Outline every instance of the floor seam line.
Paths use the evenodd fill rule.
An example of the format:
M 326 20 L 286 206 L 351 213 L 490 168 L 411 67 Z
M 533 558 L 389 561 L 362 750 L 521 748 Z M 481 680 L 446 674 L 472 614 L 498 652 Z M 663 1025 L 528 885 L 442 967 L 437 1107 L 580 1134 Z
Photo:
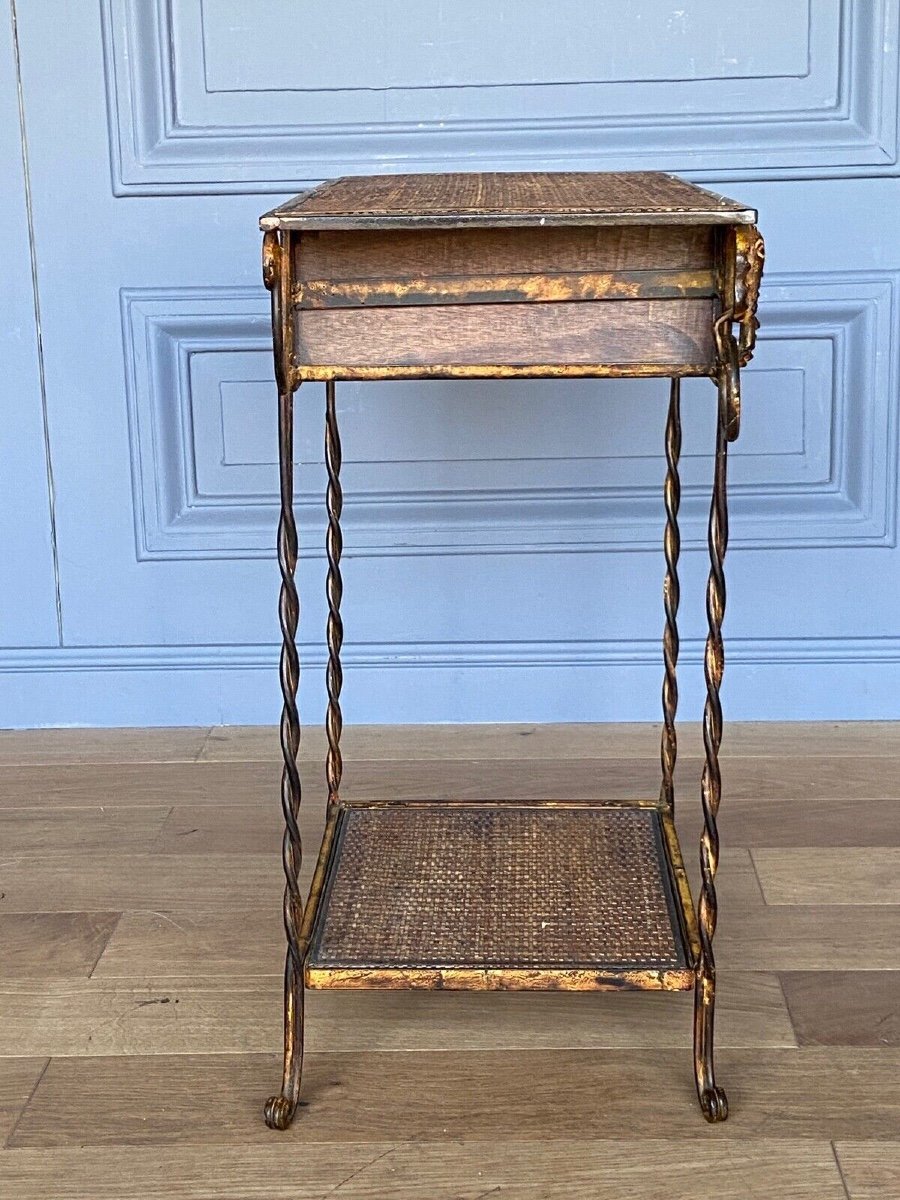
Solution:
M 851 1200 L 850 1192 L 839 1157 L 835 1142 L 832 1138 L 830 1145 L 836 1168 L 838 1172 L 843 1189 L 847 1200 Z
M 30 1091 L 28 1096 L 17 1117 L 4 1142 L 4 1149 L 7 1150 L 11 1149 L 12 1140 L 44 1077 L 52 1060 L 52 1056 L 48 1056 L 38 1077 Z

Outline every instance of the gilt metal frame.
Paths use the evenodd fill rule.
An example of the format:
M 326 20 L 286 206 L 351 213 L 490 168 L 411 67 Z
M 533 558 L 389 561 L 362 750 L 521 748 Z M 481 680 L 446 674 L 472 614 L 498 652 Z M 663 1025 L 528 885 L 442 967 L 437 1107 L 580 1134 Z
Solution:
M 341 446 L 335 401 L 335 379 L 548 376 L 659 376 L 659 368 L 572 365 L 567 367 L 441 367 L 389 368 L 295 367 L 293 352 L 293 231 L 267 228 L 263 243 L 263 279 L 270 292 L 279 418 L 280 509 L 277 546 L 281 581 L 279 615 L 282 637 L 280 676 L 283 704 L 281 721 L 284 897 L 284 921 L 287 943 L 284 983 L 284 1067 L 281 1091 L 266 1102 L 265 1120 L 272 1129 L 287 1129 L 299 1103 L 303 1057 L 304 965 L 340 815 L 341 752 L 342 536 Z M 707 367 L 673 369 L 665 434 L 665 558 L 660 809 L 663 830 L 684 912 L 697 920 L 687 933 L 693 959 L 695 1081 L 702 1114 L 711 1123 L 728 1117 L 726 1094 L 716 1081 L 714 1065 L 715 962 L 713 947 L 717 918 L 716 876 L 719 860 L 718 814 L 722 792 L 719 752 L 722 738 L 721 690 L 724 668 L 722 629 L 726 599 L 724 564 L 728 541 L 727 449 L 740 430 L 740 370 L 752 357 L 757 326 L 756 311 L 764 254 L 764 242 L 754 226 L 734 226 L 723 232 L 723 312 L 715 324 L 716 360 L 713 376 L 718 395 L 713 484 L 708 528 L 709 574 L 705 597 L 708 627 L 704 659 L 706 694 L 703 718 L 704 762 L 700 786 L 703 825 L 700 842 L 700 887 L 698 905 L 694 905 L 674 830 L 676 738 L 680 530 L 681 376 L 710 374 Z M 325 768 L 328 802 L 325 832 L 306 904 L 299 891 L 302 845 L 298 821 L 302 790 L 298 765 L 300 726 L 297 700 L 299 661 L 296 641 L 300 607 L 296 578 L 298 538 L 293 502 L 293 396 L 303 379 L 326 380 L 325 438 L 327 531 L 327 751 Z

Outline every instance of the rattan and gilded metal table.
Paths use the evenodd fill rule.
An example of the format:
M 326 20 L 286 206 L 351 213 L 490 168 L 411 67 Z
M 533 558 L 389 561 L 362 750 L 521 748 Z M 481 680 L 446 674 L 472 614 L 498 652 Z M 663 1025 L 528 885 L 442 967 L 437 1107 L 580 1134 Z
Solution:
M 284 1072 L 281 1091 L 265 1107 L 269 1126 L 287 1128 L 299 1103 L 303 1050 L 304 988 L 549 989 L 694 989 L 694 1074 L 702 1112 L 710 1122 L 727 1117 L 726 1096 L 715 1080 L 713 1055 L 716 901 L 725 584 L 723 567 L 728 537 L 726 483 L 727 446 L 740 432 L 739 371 L 752 355 L 764 249 L 753 210 L 669 175 L 654 173 L 471 174 L 347 177 L 318 186 L 262 217 L 264 280 L 271 293 L 279 420 L 281 517 L 279 525 L 282 721 L 286 959 Z M 539 802 L 450 800 L 348 803 L 341 798 L 341 450 L 335 402 L 337 380 L 666 376 L 671 385 L 666 432 L 661 783 L 658 797 L 619 802 L 566 799 Z M 685 376 L 707 376 L 717 385 L 718 411 L 710 517 L 701 799 L 700 890 L 695 907 L 674 826 L 679 586 L 680 383 Z M 324 381 L 327 532 L 327 821 L 308 898 L 300 892 L 298 656 L 297 530 L 293 497 L 293 394 L 303 381 Z

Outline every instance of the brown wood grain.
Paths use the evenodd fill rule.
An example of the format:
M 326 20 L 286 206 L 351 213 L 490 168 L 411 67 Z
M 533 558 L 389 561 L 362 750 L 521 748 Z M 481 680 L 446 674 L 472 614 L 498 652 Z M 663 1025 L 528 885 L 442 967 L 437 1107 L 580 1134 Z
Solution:
M 138 762 L 189 762 L 197 758 L 210 731 L 209 727 L 198 727 L 95 729 L 50 728 L 46 729 L 18 731 L 0 730 L 0 766 L 33 764 L 43 766 L 53 763 Z
M 162 829 L 170 810 L 168 806 L 152 805 L 131 808 L 99 805 L 85 808 L 28 807 L 0 809 L 0 843 L 4 854 L 10 856 L 35 855 L 45 856 L 60 853 L 107 851 L 113 850 L 121 852 L 149 850 Z
M 47 1060 L 45 1056 L 33 1057 L 16 1056 L 7 1058 L 0 1058 L 0 1146 L 5 1143 L 33 1092 L 47 1064 Z M 0 1152 L 0 1160 L 4 1156 Z
M 888 905 L 783 905 L 773 906 L 745 904 L 742 909 L 732 908 L 720 923 L 716 937 L 716 960 L 723 970 L 844 970 L 866 971 L 900 969 L 900 907 Z
M 279 876 L 276 856 L 247 854 L 175 856 L 164 854 L 102 852 L 87 855 L 58 853 L 44 863 L 24 856 L 4 862 L 2 911 L 9 913 L 95 911 L 132 909 L 163 910 L 174 907 L 216 908 L 226 906 L 235 910 L 250 905 L 279 904 L 283 883 Z
M 349 756 L 365 760 L 475 759 L 651 757 L 659 749 L 660 723 L 584 723 L 571 724 L 375 725 L 345 725 L 341 741 Z M 108 763 L 130 764 L 230 760 L 276 762 L 279 756 L 277 725 L 142 729 L 59 729 L 0 731 L 0 768 L 31 765 L 43 769 L 53 765 Z M 721 753 L 723 760 L 738 757 L 897 757 L 900 750 L 900 722 L 727 722 Z M 323 725 L 303 726 L 300 757 L 324 762 L 325 742 Z M 678 724 L 680 746 L 695 756 L 702 744 L 699 722 L 685 721 Z
M 691 996 L 540 993 L 537 998 L 517 993 L 486 995 L 456 992 L 399 992 L 391 996 L 332 991 L 310 993 L 305 1001 L 308 1020 L 307 1049 L 312 1052 L 568 1049 L 610 1047 L 682 1048 L 690 1023 Z M 195 980 L 180 978 L 119 979 L 98 977 L 78 982 L 40 980 L 0 983 L 0 1055 L 46 1054 L 83 1056 L 277 1052 L 281 1044 L 281 978 L 273 972 L 270 976 Z M 717 1034 L 721 1046 L 794 1046 L 796 1042 L 777 976 L 732 972 L 721 982 Z
M 900 1046 L 900 971 L 874 971 L 788 971 L 780 976 L 791 1017 L 799 1042 L 806 1045 Z
M 266 1146 L 168 1147 L 164 1155 L 155 1147 L 108 1147 L 45 1151 L 18 1150 L 0 1155 L 0 1194 L 20 1200 L 127 1200 L 323 1200 L 390 1147 L 316 1145 L 300 1156 L 292 1144 L 273 1140 Z
M 772 905 L 787 904 L 850 905 L 900 905 L 900 847 L 815 847 L 811 848 L 779 849 L 758 848 L 753 850 L 753 860 L 767 902 Z
M 211 853 L 246 853 L 276 856 L 280 854 L 283 831 L 283 816 L 278 803 L 273 803 L 271 796 L 248 804 L 230 804 L 218 806 L 207 804 L 177 805 L 173 807 L 152 846 L 154 853 L 184 854 Z M 301 832 L 308 841 L 320 839 L 324 823 L 322 806 L 310 804 L 301 816 Z
M 49 981 L 58 979 L 85 978 L 90 974 L 109 940 L 119 919 L 118 912 L 30 912 L 16 913 L 0 912 L 0 983 L 13 979 L 25 978 Z M 40 869 L 40 864 L 35 864 L 35 873 Z
M 15 844 L 30 895 L 63 899 L 78 860 L 92 888 L 132 910 L 9 913 L 0 900 L 0 1056 L 0 1121 L 4 1135 L 22 1115 L 11 1149 L 0 1152 L 0 1196 L 68 1200 L 216 1200 L 285 1195 L 420 1196 L 422 1178 L 439 1200 L 554 1195 L 677 1197 L 747 1197 L 841 1197 L 844 1188 L 828 1140 L 835 1139 L 847 1195 L 868 1200 L 900 1196 L 897 982 L 900 977 L 900 904 L 881 902 L 895 887 L 898 725 L 749 725 L 726 728 L 719 929 L 717 933 L 719 1074 L 732 1102 L 729 1124 L 710 1130 L 697 1113 L 690 1068 L 690 995 L 309 994 L 309 1068 L 298 1122 L 284 1138 L 263 1129 L 259 1106 L 278 1079 L 282 940 L 278 851 L 278 747 L 270 728 L 203 731 L 192 752 L 223 761 L 152 763 L 167 750 L 155 731 L 104 731 L 77 737 L 15 734 L 0 743 L 0 824 Z M 491 798 L 548 798 L 564 779 L 571 798 L 654 796 L 658 787 L 657 727 L 352 727 L 348 734 L 348 794 L 363 800 L 393 795 Z M 679 823 L 688 870 L 695 882 L 699 731 L 684 727 L 681 747 L 698 738 L 680 766 Z M 305 881 L 322 822 L 321 729 L 305 741 Z M 58 1057 L 24 1115 L 22 1111 L 50 1052 Z M 153 885 L 129 878 L 138 859 L 151 869 Z M 750 854 L 752 847 L 774 903 L 766 904 Z M 271 864 L 272 885 L 252 863 Z
M 488 305 L 454 305 L 417 308 L 306 310 L 295 314 L 295 364 L 333 367 L 504 366 L 563 365 L 567 364 L 671 367 L 710 368 L 714 360 L 712 300 L 635 300 L 503 305 L 499 314 Z
M 779 1140 L 705 1145 L 701 1170 L 697 1170 L 697 1146 L 673 1140 L 645 1140 L 635 1156 L 626 1140 L 563 1140 L 533 1146 L 513 1138 L 494 1145 L 379 1142 L 356 1146 L 306 1141 L 301 1155 L 292 1136 L 259 1145 L 167 1147 L 164 1155 L 155 1147 L 89 1147 L 82 1149 L 22 1150 L 0 1156 L 0 1185 L 18 1200 L 110 1200 L 250 1200 L 321 1200 L 330 1194 L 353 1200 L 423 1200 L 423 1180 L 427 1180 L 427 1200 L 539 1200 L 560 1195 L 570 1200 L 622 1200 L 623 1196 L 652 1200 L 746 1200 L 750 1197 L 776 1196 L 781 1200 L 845 1200 L 845 1194 L 829 1143 Z M 856 1166 L 859 1143 L 847 1144 L 849 1162 Z
M 386 1054 L 375 1053 L 315 1054 L 306 1059 L 305 1106 L 291 1132 L 298 1146 L 316 1140 L 356 1143 L 384 1140 L 494 1142 L 498 1139 L 548 1142 L 560 1138 L 629 1138 L 636 1146 L 657 1134 L 663 1121 L 668 1136 L 706 1143 L 715 1136 L 697 1115 L 690 1061 L 684 1050 L 577 1050 L 558 1051 Z M 52 1059 L 9 1142 L 14 1147 L 262 1143 L 271 1139 L 258 1114 L 281 1065 L 275 1055 L 140 1056 Z M 797 1049 L 724 1050 L 719 1056 L 719 1075 L 730 1091 L 731 1115 L 742 1139 L 770 1136 L 775 1111 L 779 1137 L 829 1139 L 896 1138 L 900 1093 L 900 1051 L 890 1048 L 805 1047 Z
M 900 847 L 900 808 L 896 799 L 852 799 L 828 796 L 797 799 L 756 800 L 746 797 L 722 807 L 719 825 L 721 836 L 730 845 L 772 848 Z M 692 811 L 688 800 L 683 800 L 681 813 L 695 829 L 699 828 L 696 808 Z
M 659 750 L 661 723 L 582 723 L 533 724 L 523 723 L 454 725 L 344 725 L 341 742 L 348 759 L 408 761 L 442 759 L 571 759 L 651 757 Z M 784 758 L 890 756 L 900 752 L 900 722 L 730 722 L 726 725 L 720 757 L 725 761 L 737 757 Z M 279 750 L 277 725 L 259 726 L 216 726 L 209 732 L 199 757 L 205 761 L 277 761 Z M 303 727 L 300 750 L 302 759 L 324 761 L 326 742 L 322 725 L 307 725 Z M 678 722 L 679 747 L 689 758 L 701 752 L 702 736 L 699 722 Z
M 343 793 L 346 800 L 459 798 L 464 799 L 620 799 L 656 797 L 659 789 L 659 759 L 651 747 L 646 756 L 579 758 L 565 754 L 565 768 L 552 758 L 513 757 L 509 751 L 500 770 L 494 757 L 458 760 L 447 756 L 408 761 L 366 760 L 347 755 Z M 0 767 L 0 808 L 122 806 L 180 804 L 278 804 L 279 763 L 273 756 L 246 762 L 231 760 L 231 751 L 223 749 L 221 761 L 156 764 L 151 772 L 141 764 L 95 764 L 87 771 L 75 764 Z M 788 754 L 769 757 L 733 755 L 723 761 L 723 822 L 732 801 L 833 799 L 842 803 L 900 799 L 900 758 L 869 754 L 857 757 L 848 754 L 799 757 Z M 685 752 L 679 759 L 677 774 L 679 804 L 697 807 L 702 760 Z M 321 808 L 325 798 L 322 761 L 302 763 L 305 808 Z
M 839 1141 L 835 1146 L 836 1157 L 840 1166 L 848 1200 L 897 1200 L 900 1195 L 900 1142 L 890 1143 L 860 1140 L 856 1141 Z
M 528 229 L 412 230 L 307 233 L 297 240 L 295 278 L 302 282 L 315 279 L 346 280 L 357 278 L 413 278 L 437 274 L 458 276 L 490 272 L 498 274 L 666 269 L 681 270 L 709 268 L 713 260 L 713 236 L 706 226 L 642 227 L 544 227 Z
M 190 979 L 210 977 L 263 976 L 281 977 L 284 957 L 284 937 L 280 906 L 277 900 L 273 905 L 244 908 L 238 921 L 233 911 L 212 910 L 195 912 L 191 907 L 161 911 L 136 911 L 124 913 L 93 973 L 95 978 L 128 980 L 163 976 Z
M 244 764 L 222 763 L 156 763 L 150 771 L 145 763 L 91 763 L 89 769 L 73 763 L 0 767 L 0 809 L 49 808 L 60 811 L 66 808 L 163 806 L 172 804 L 174 798 L 185 804 L 209 803 L 218 805 L 257 800 L 269 802 L 278 795 L 279 765 L 275 759 Z

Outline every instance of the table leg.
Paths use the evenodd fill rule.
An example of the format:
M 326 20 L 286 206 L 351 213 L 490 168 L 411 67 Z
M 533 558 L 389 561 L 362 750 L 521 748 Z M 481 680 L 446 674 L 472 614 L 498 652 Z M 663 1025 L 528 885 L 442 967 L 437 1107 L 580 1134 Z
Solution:
M 327 683 L 328 703 L 326 719 L 327 748 L 326 773 L 329 805 L 338 803 L 342 769 L 340 742 L 342 723 L 340 697 L 342 686 L 342 669 L 340 656 L 343 639 L 343 626 L 340 610 L 343 588 L 340 564 L 343 545 L 340 521 L 343 503 L 340 473 L 342 458 L 340 437 L 335 402 L 335 382 L 329 380 L 326 384 L 326 411 L 325 454 L 328 479 L 326 498 L 328 521 L 326 544 L 328 567 L 326 587 L 328 604 L 327 635 L 328 652 Z
M 728 539 L 727 486 L 727 446 L 736 434 L 735 407 L 739 404 L 736 362 L 723 363 L 719 376 L 718 414 L 713 489 L 708 530 L 710 565 L 706 597 L 708 629 L 704 661 L 707 694 L 703 723 L 705 759 L 701 782 L 703 821 L 700 851 L 701 881 L 698 917 L 700 953 L 696 971 L 694 1017 L 694 1055 L 697 1092 L 703 1114 L 710 1123 L 726 1119 L 728 1108 L 725 1092 L 716 1084 L 714 1065 L 714 1019 L 716 974 L 712 944 L 718 919 L 715 880 L 719 859 L 717 819 L 721 796 L 719 753 L 722 735 L 722 714 L 720 691 L 724 669 L 724 650 L 721 630 L 726 602 L 724 563 Z M 728 331 L 729 351 L 735 341 Z
M 287 947 L 284 978 L 284 1061 L 281 1094 L 269 1098 L 265 1106 L 265 1120 L 270 1129 L 286 1129 L 294 1116 L 299 1098 L 303 1053 L 303 952 L 299 936 L 304 907 L 298 882 L 302 859 L 302 843 L 298 824 L 301 790 L 298 763 L 300 728 L 297 694 L 299 682 L 299 658 L 296 641 L 299 618 L 299 597 L 295 577 L 298 555 L 298 538 L 293 499 L 294 416 L 290 353 L 291 340 L 290 311 L 290 246 L 284 247 L 277 234 L 266 234 L 263 247 L 264 281 L 271 292 L 276 376 L 278 385 L 280 505 L 277 551 L 281 579 L 279 616 L 282 638 L 280 681 L 283 698 L 280 735 L 283 763 L 281 785 L 281 800 L 285 824 L 282 853 L 285 884 L 283 907 Z
M 678 702 L 677 669 L 679 638 L 677 619 L 680 597 L 678 566 L 680 550 L 680 534 L 678 520 L 681 493 L 679 467 L 681 449 L 680 378 L 670 380 L 670 394 L 665 441 L 667 468 L 664 490 L 666 521 L 664 540 L 666 571 L 663 590 L 665 617 L 665 627 L 663 637 L 664 677 L 662 690 L 663 726 L 661 741 L 662 781 L 660 799 L 670 813 L 674 811 L 674 773 L 677 754 L 677 739 L 675 723 Z

